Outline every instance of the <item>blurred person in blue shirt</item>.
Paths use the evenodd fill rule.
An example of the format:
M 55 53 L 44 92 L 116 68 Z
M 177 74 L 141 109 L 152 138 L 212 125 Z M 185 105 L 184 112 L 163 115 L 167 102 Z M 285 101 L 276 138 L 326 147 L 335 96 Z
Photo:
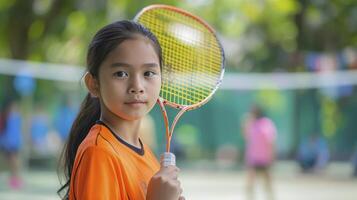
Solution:
M 355 144 L 354 151 L 352 155 L 352 161 L 353 173 L 353 177 L 357 177 L 357 141 Z
M 36 105 L 34 115 L 32 116 L 31 125 L 31 135 L 32 145 L 33 149 L 37 154 L 44 155 L 48 153 L 47 135 L 49 131 L 49 118 L 47 114 L 45 112 L 41 103 L 40 103 Z
M 312 134 L 307 137 L 303 139 L 299 146 L 298 153 L 298 162 L 303 172 L 307 172 L 312 171 L 319 169 L 322 169 L 327 166 L 329 159 L 329 151 L 327 141 L 321 136 L 317 134 Z
M 59 135 L 63 143 L 66 141 L 73 122 L 77 114 L 77 109 L 69 99 L 68 97 L 64 97 L 64 98 L 61 103 L 57 110 L 55 115 L 54 124 L 55 128 Z
M 20 151 L 22 144 L 22 133 L 21 129 L 22 125 L 22 119 L 17 102 L 12 99 L 8 99 L 3 102 L 0 108 L 0 140 L 0 148 L 3 152 L 8 162 L 10 170 L 10 175 L 8 185 L 9 183 L 10 188 L 15 189 L 19 189 L 22 187 L 23 183 L 19 173 L 20 167 L 19 151 Z

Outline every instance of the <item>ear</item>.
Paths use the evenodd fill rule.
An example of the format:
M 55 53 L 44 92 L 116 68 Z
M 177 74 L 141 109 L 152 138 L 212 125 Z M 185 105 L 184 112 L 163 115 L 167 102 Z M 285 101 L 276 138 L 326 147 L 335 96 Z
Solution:
M 87 71 L 84 77 L 84 80 L 87 88 L 92 97 L 98 97 L 99 95 L 99 86 L 98 82 L 96 78 L 94 78 L 92 74 L 88 72 Z

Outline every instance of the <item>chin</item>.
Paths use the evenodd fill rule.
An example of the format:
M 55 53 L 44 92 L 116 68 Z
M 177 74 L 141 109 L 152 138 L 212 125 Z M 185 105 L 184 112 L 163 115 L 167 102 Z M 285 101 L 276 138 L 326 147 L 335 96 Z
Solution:
M 134 121 L 142 119 L 147 113 L 149 113 L 143 110 L 122 110 L 120 111 L 115 111 L 111 113 L 115 114 L 118 117 L 126 121 Z
M 127 115 L 124 117 L 120 117 L 123 118 L 125 120 L 130 121 L 134 121 L 142 119 L 145 115 L 146 114 L 133 114 L 131 115 Z

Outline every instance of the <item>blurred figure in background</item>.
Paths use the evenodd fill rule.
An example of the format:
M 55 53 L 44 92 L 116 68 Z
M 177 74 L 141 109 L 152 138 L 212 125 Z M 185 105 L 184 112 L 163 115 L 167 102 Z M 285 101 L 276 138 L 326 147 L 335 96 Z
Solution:
M 329 162 L 330 156 L 330 152 L 328 146 L 327 140 L 321 135 L 317 137 L 317 145 L 318 153 L 317 162 L 315 168 L 315 169 L 320 170 L 325 169 Z
M 55 114 L 54 125 L 54 126 L 60 137 L 63 144 L 66 141 L 71 128 L 73 122 L 77 114 L 77 109 L 70 100 L 69 97 L 64 97 Z
M 300 144 L 299 146 L 297 158 L 302 171 L 304 172 L 308 172 L 312 170 L 316 164 L 317 160 L 317 148 L 316 141 L 314 136 L 309 136 L 308 138 L 304 138 Z
M 246 164 L 248 168 L 247 187 L 247 199 L 254 199 L 254 192 L 256 180 L 256 176 L 259 175 L 263 178 L 265 186 L 267 196 L 269 200 L 273 200 L 274 198 L 273 190 L 272 185 L 272 178 L 270 173 L 270 169 L 273 163 L 275 156 L 275 152 L 276 128 L 273 122 L 269 118 L 264 116 L 262 109 L 258 105 L 254 105 L 246 118 L 243 125 L 243 131 L 245 142 L 245 156 Z
M 8 184 L 11 189 L 19 189 L 22 187 L 23 183 L 19 173 L 20 167 L 19 151 L 22 145 L 22 134 L 21 130 L 22 124 L 21 116 L 17 102 L 9 99 L 4 101 L 4 102 L 0 108 L 0 148 L 4 154 L 10 169 L 10 175 Z
M 357 141 L 355 144 L 354 151 L 352 155 L 352 162 L 353 174 L 352 172 L 353 177 L 357 178 Z
M 42 103 L 38 103 L 35 107 L 34 114 L 32 117 L 31 124 L 31 134 L 32 148 L 34 152 L 38 155 L 45 155 L 49 153 L 48 148 L 47 140 L 47 136 L 49 132 L 50 127 L 49 126 L 49 117 L 47 113 L 45 111 L 43 107 Z
M 300 166 L 303 172 L 311 172 L 325 168 L 327 166 L 329 159 L 329 153 L 328 146 L 326 141 L 323 137 L 318 135 L 319 134 L 314 133 L 303 139 L 299 146 L 297 158 Z

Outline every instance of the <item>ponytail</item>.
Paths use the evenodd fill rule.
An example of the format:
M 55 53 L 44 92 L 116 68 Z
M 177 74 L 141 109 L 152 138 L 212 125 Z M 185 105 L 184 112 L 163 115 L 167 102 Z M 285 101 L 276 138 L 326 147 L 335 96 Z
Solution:
M 63 164 L 66 182 L 57 192 L 61 197 L 61 193 L 67 188 L 66 194 L 61 199 L 69 199 L 69 184 L 70 186 L 71 175 L 76 155 L 78 147 L 87 135 L 92 126 L 93 126 L 100 117 L 100 106 L 98 98 L 94 98 L 88 93 L 81 105 L 80 110 L 71 128 L 68 140 L 62 153 L 59 161 Z

